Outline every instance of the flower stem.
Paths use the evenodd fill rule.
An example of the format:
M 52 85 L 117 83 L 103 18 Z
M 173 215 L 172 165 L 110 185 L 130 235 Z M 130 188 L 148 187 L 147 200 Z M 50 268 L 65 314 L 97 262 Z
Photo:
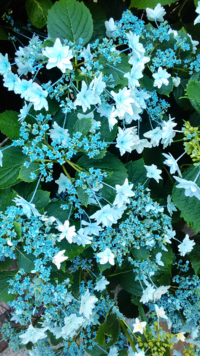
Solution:
M 124 321 L 121 319 L 119 320 L 122 328 L 127 338 L 127 339 L 129 342 L 134 352 L 138 352 L 137 351 L 132 339 L 131 338 L 126 328 Z

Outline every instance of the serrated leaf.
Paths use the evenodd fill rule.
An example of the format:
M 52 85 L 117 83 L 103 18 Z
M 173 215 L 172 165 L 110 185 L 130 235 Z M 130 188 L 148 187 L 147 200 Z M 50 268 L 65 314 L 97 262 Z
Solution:
M 88 134 L 92 126 L 92 120 L 89 118 L 81 118 L 83 119 L 78 119 L 74 125 L 73 132 L 73 133 L 80 132 L 82 133 L 82 136 L 79 138 L 81 139 Z
M 5 212 L 8 207 L 10 206 L 14 206 L 16 204 L 13 201 L 13 200 L 17 195 L 17 193 L 15 192 L 11 192 L 11 193 L 5 196 L 0 205 L 0 211 Z
M 47 17 L 49 9 L 51 9 L 51 8 L 53 4 L 51 0 L 27 0 L 25 6 L 27 14 L 31 23 L 37 28 L 41 28 L 45 26 L 47 22 Z
M 4 261 L 0 261 L 0 270 L 2 271 L 6 270 L 10 267 L 11 267 L 13 263 L 13 259 L 9 259 L 11 258 L 6 257 Z
M 189 81 L 187 86 L 186 88 L 186 92 L 190 101 L 192 105 L 199 114 L 200 112 L 200 82 L 194 81 Z
M 120 324 L 116 314 L 108 314 L 104 323 L 99 326 L 95 340 L 96 341 L 100 344 L 99 345 L 103 346 L 105 342 L 105 336 L 109 335 L 111 340 L 108 342 L 106 346 L 109 347 L 113 345 L 117 340 L 119 336 L 120 330 Z
M 177 206 L 181 213 L 181 217 L 183 217 L 187 224 L 189 226 L 193 227 L 196 232 L 200 231 L 200 218 L 199 220 L 200 212 L 200 201 L 195 197 L 186 197 L 185 194 L 185 189 L 180 188 L 176 188 L 177 183 L 172 191 L 173 200 L 176 206 Z M 198 172 L 197 168 L 195 167 L 191 167 L 183 173 L 183 179 L 194 181 Z M 200 177 L 196 180 L 196 184 L 200 187 Z
M 147 7 L 151 8 L 155 8 L 155 6 L 159 3 L 163 6 L 171 4 L 176 2 L 178 0 L 131 0 L 130 8 L 134 7 L 138 9 L 146 9 Z
M 27 182 L 29 183 L 34 181 L 37 177 L 40 171 L 40 165 L 39 163 L 31 162 L 28 168 L 24 166 L 23 165 L 19 173 L 19 177 L 22 181 Z M 36 174 L 36 178 L 32 179 L 30 177 L 31 173 L 35 173 Z
M 65 210 L 61 208 L 61 205 L 65 205 L 65 202 L 61 201 L 57 201 L 55 202 L 51 202 L 45 207 L 45 211 L 49 217 L 53 216 L 57 219 L 61 221 L 63 224 L 68 218 L 70 210 L 70 205 L 69 208 Z
M 10 289 L 10 287 L 7 281 L 11 279 L 16 275 L 17 271 L 2 271 L 4 272 L 0 272 L 0 301 L 2 302 L 6 302 L 11 301 L 15 299 L 16 295 L 10 294 L 8 293 L 8 289 Z
M 60 250 L 66 250 L 65 255 L 68 256 L 68 260 L 74 259 L 77 255 L 78 256 L 85 250 L 90 246 L 88 245 L 85 246 L 85 247 L 81 245 L 80 246 L 74 243 L 67 243 L 69 242 L 65 239 L 64 238 L 61 242 L 57 243 L 57 247 L 58 246 Z
M 18 178 L 19 172 L 23 164 L 27 157 L 22 152 L 21 148 L 17 147 L 10 147 L 3 151 L 3 165 L 0 169 L 0 189 L 2 189 L 10 187 L 20 182 L 20 179 Z
M 50 197 L 50 192 L 45 191 L 41 190 L 38 190 L 35 195 L 34 199 L 33 199 L 32 203 L 35 204 L 35 208 L 38 210 L 40 210 L 44 208 L 48 205 Z M 30 194 L 27 200 L 30 201 L 32 197 L 32 194 Z
M 22 248 L 15 247 L 17 258 L 17 262 L 19 267 L 23 269 L 24 269 L 25 272 L 30 273 L 35 267 L 33 262 L 35 258 L 33 255 L 25 253 Z
M 55 3 L 51 9 L 48 14 L 47 21 L 48 35 L 52 38 L 68 39 L 78 45 L 80 37 L 83 41 L 83 45 L 87 43 L 90 39 L 92 35 L 93 31 L 93 24 L 92 17 L 88 8 L 84 4 L 83 2 L 79 3 L 78 1 L 74 0 L 61 0 Z
M 14 140 L 19 138 L 20 123 L 18 121 L 18 113 L 14 111 L 4 111 L 4 112 L 0 114 L 0 131 L 5 135 L 11 139 Z
M 140 159 L 136 161 L 130 161 L 129 163 L 125 164 L 125 166 L 127 170 L 129 182 L 134 184 L 133 190 L 139 183 L 143 184 L 146 180 L 146 169 L 144 166 L 144 161 L 142 157 L 141 159 Z
M 116 64 L 115 66 L 111 65 L 105 61 L 103 71 L 104 74 L 108 76 L 112 73 L 114 81 L 113 81 L 109 83 L 114 84 L 114 86 L 118 85 L 125 86 L 128 84 L 128 80 L 125 76 L 124 78 L 124 74 L 131 71 L 131 65 L 128 63 L 129 57 L 123 53 L 120 54 L 121 60 L 121 62 Z

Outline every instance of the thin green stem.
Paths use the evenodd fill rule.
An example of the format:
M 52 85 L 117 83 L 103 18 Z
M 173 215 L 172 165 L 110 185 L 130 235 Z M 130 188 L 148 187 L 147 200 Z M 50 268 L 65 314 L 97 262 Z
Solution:
M 120 319 L 119 322 L 120 320 L 120 324 L 127 338 L 127 339 L 129 342 L 134 352 L 138 352 L 137 351 L 132 339 L 131 338 L 127 330 L 125 325 L 124 320 Z
M 72 183 L 72 179 L 68 173 L 65 167 L 64 166 L 63 164 L 62 166 L 63 170 L 65 174 L 70 180 Z

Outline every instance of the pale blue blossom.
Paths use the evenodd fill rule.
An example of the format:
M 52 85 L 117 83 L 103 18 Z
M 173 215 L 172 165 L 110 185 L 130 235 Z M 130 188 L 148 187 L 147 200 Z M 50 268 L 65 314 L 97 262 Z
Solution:
M 148 8 L 146 8 L 147 17 L 149 21 L 152 21 L 163 22 L 164 20 L 163 16 L 167 15 L 165 10 L 161 5 L 159 2 L 154 9 Z
M 27 201 L 23 198 L 21 196 L 17 195 L 17 196 L 14 200 L 13 198 L 13 202 L 15 202 L 18 207 L 18 205 L 22 206 L 23 212 L 29 219 L 33 213 L 34 216 L 41 216 L 41 215 L 35 207 L 35 204 L 33 204 Z
M 140 86 L 140 84 L 138 80 L 139 79 L 143 77 L 142 71 L 142 67 L 139 65 L 138 65 L 134 67 L 130 70 L 132 71 L 125 74 L 124 73 L 124 77 L 128 78 L 128 86 L 131 88 L 135 88 L 135 86 Z
M 115 40 L 117 36 L 117 26 L 116 26 L 113 18 L 110 18 L 109 21 L 105 21 L 106 32 L 106 36 L 110 38 L 113 38 Z
M 59 179 L 54 182 L 57 183 L 59 187 L 58 188 L 58 192 L 59 194 L 66 191 L 66 190 L 71 184 L 71 182 L 69 178 L 67 177 L 62 173 L 61 172 Z
M 4 57 L 0 52 L 0 73 L 1 75 L 5 75 L 9 72 L 11 71 L 11 66 L 8 59 L 8 54 L 4 54 L 6 55 Z
M 65 238 L 66 238 L 67 241 L 71 244 L 73 239 L 76 235 L 75 228 L 75 226 L 73 226 L 69 227 L 69 222 L 70 221 L 66 220 L 63 225 L 60 221 L 58 224 L 56 228 L 61 232 L 60 239 L 60 241 Z
M 111 248 L 106 248 L 105 250 L 101 252 L 96 254 L 96 256 L 99 260 L 100 258 L 99 263 L 101 264 L 105 264 L 109 262 L 112 266 L 113 265 L 115 264 L 114 259 L 114 255 L 110 249 Z
M 154 147 L 158 146 L 162 137 L 163 131 L 159 128 L 161 127 L 156 127 L 156 128 L 145 133 L 144 132 L 144 137 L 151 139 L 151 143 L 152 147 Z
M 26 102 L 22 108 L 21 110 L 20 108 L 20 114 L 18 116 L 19 119 L 17 120 L 20 122 L 24 121 L 28 114 L 31 107 L 32 107 L 32 103 L 29 103 L 27 106 Z
M 185 196 L 187 197 L 191 197 L 195 196 L 199 201 L 200 199 L 200 189 L 195 182 L 184 179 L 174 176 L 174 179 L 180 184 L 176 185 L 176 187 L 177 188 L 185 189 Z
M 177 210 L 174 204 L 171 199 L 171 197 L 172 196 L 168 195 L 167 200 L 167 209 L 170 215 L 170 217 L 173 213 L 173 211 L 176 212 L 174 211 L 178 211 Z
M 3 165 L 3 161 L 2 163 L 3 158 L 3 154 L 1 149 L 0 152 L 0 167 L 4 166 Z
M 81 90 L 77 95 L 76 99 L 74 103 L 75 106 L 82 106 L 83 112 L 84 112 L 88 109 L 90 109 L 91 105 L 94 104 L 94 97 L 92 91 L 93 90 L 88 89 L 87 85 L 86 85 L 85 81 L 82 81 L 82 86 Z
M 130 56 L 130 58 L 128 62 L 130 64 L 134 67 L 133 68 L 136 66 L 140 66 L 142 70 L 143 69 L 144 69 L 146 62 L 147 64 L 150 60 L 150 57 L 145 56 L 143 52 L 140 52 L 140 56 L 136 56 L 134 55 Z
M 156 290 L 153 286 L 149 285 L 143 292 L 142 296 L 140 300 L 140 302 L 145 303 L 150 302 L 148 301 L 153 300 L 154 293 Z
M 32 86 L 32 80 L 27 81 L 26 79 L 22 79 L 22 81 L 19 77 L 18 80 L 15 84 L 14 90 L 15 94 L 20 94 L 21 98 L 23 98 L 28 101 L 28 88 L 29 90 Z
M 139 139 L 139 135 L 137 140 L 134 140 L 132 147 L 132 149 L 135 149 L 139 155 L 140 154 L 143 152 L 144 148 L 151 148 L 152 146 L 150 142 L 146 139 Z
M 168 317 L 166 315 L 163 307 L 161 307 L 159 308 L 156 304 L 155 306 L 155 310 L 158 318 L 168 319 Z
M 80 316 L 82 314 L 88 319 L 89 319 L 93 312 L 93 310 L 95 306 L 95 304 L 98 300 L 95 296 L 91 296 L 89 292 L 89 290 L 87 290 L 84 295 L 81 296 L 81 305 L 79 311 Z
M 4 88 L 5 86 L 8 90 L 9 91 L 13 91 L 17 82 L 19 79 L 17 75 L 12 73 L 13 72 L 8 72 L 3 78 L 4 84 Z
M 177 87 L 179 86 L 181 81 L 180 77 L 172 77 L 173 84 L 176 88 Z M 196 42 L 198 42 L 197 40 Z
M 200 1 L 198 1 L 198 5 L 196 9 L 197 10 L 195 10 L 198 15 L 195 20 L 194 22 L 194 26 L 195 25 L 199 23 L 200 23 Z
M 163 153 L 163 155 L 166 159 L 163 163 L 169 166 L 170 168 L 170 173 L 173 174 L 177 171 L 180 176 L 182 176 L 179 166 L 178 166 L 177 162 L 171 154 L 172 153 L 167 154 Z
M 162 179 L 161 175 L 159 175 L 163 172 L 159 169 L 158 169 L 156 165 L 153 164 L 150 166 L 145 165 L 145 167 L 147 171 L 147 176 L 148 178 L 152 178 L 156 180 L 157 183 L 159 183 L 159 180 Z
M 103 80 L 102 77 L 102 73 L 100 73 L 100 74 L 97 78 L 95 75 L 95 77 L 90 84 L 89 89 L 90 90 L 92 91 L 93 99 L 92 105 L 93 104 L 101 104 L 101 101 L 100 96 L 104 90 L 106 86 L 106 84 Z
M 117 111 L 119 115 L 119 116 L 123 116 L 126 112 L 130 114 L 131 115 L 133 115 L 133 110 L 131 104 L 132 102 L 133 104 L 134 100 L 130 95 L 131 95 L 130 89 L 129 91 L 125 86 L 123 89 L 119 89 L 119 91 L 120 92 L 116 93 L 113 91 L 111 91 L 111 93 L 115 101 Z
M 157 300 L 159 300 L 163 294 L 164 295 L 169 290 L 170 286 L 161 286 L 159 287 L 154 291 L 153 296 L 154 301 Z
M 86 48 L 84 48 L 82 52 L 81 51 L 80 56 L 84 58 L 84 62 L 85 60 L 86 62 L 91 60 L 93 59 L 93 55 L 91 54 L 90 45 L 89 43 Z
M 112 347 L 109 352 L 108 355 L 109 356 L 118 356 L 119 355 L 117 347 Z
M 162 84 L 167 85 L 169 84 L 169 80 L 168 79 L 171 75 L 165 70 L 167 69 L 164 69 L 160 67 L 159 67 L 157 72 L 152 75 L 155 80 L 154 79 L 154 83 L 153 86 L 156 87 L 161 88 Z
M 49 130 L 51 140 L 58 140 L 58 142 L 64 144 L 62 145 L 66 145 L 69 137 L 68 129 L 65 129 L 61 127 L 60 127 L 55 120 L 52 126 L 53 128 Z
M 161 259 L 162 255 L 162 253 L 160 252 L 156 254 L 156 263 L 160 266 L 164 266 L 164 264 Z
M 128 39 L 128 44 L 129 46 L 132 50 L 132 57 L 140 58 L 144 56 L 145 50 L 143 46 L 139 41 L 140 36 L 135 34 L 132 34 L 134 33 L 130 31 L 130 32 L 126 34 L 126 35 Z
M 91 244 L 93 238 L 87 234 L 84 228 L 82 228 L 78 230 L 76 235 L 73 238 L 73 243 L 75 243 L 80 246 L 81 245 L 85 247 L 87 244 Z
M 34 82 L 30 88 L 26 91 L 26 98 L 24 98 L 34 104 L 34 110 L 40 110 L 43 108 L 47 109 L 46 110 L 47 112 L 48 108 L 48 103 L 46 99 L 47 95 L 48 97 L 48 93 L 47 91 L 42 89 L 41 86 Z
M 121 156 L 126 152 L 130 152 L 129 153 L 133 150 L 134 142 L 138 140 L 138 136 L 136 134 L 136 128 L 134 127 L 129 128 L 124 130 L 119 127 L 118 129 L 118 133 L 116 141 L 117 142 L 116 147 L 119 148 Z
M 114 214 L 113 210 L 109 204 L 107 204 L 102 208 L 98 210 L 92 215 L 89 217 L 92 219 L 94 219 L 98 222 L 96 223 L 99 224 L 101 223 L 102 225 L 107 227 L 112 225 L 112 224 L 116 222 L 114 215 Z
M 103 231 L 103 229 L 96 223 L 87 222 L 83 220 L 80 222 L 87 227 L 84 228 L 85 233 L 89 235 L 92 235 L 99 236 L 99 232 Z
M 94 290 L 98 291 L 102 291 L 106 289 L 106 285 L 110 284 L 110 283 L 105 277 L 104 275 L 100 280 L 98 280 L 94 288 Z
M 175 118 L 171 118 L 169 114 L 169 120 L 167 121 L 163 121 L 162 124 L 162 138 L 161 143 L 163 144 L 163 148 L 165 148 L 173 142 L 173 138 L 175 135 L 176 134 L 174 130 L 172 129 L 178 124 L 174 122 Z
M 77 331 L 83 323 L 85 319 L 82 317 L 77 317 L 77 315 L 76 314 L 72 314 L 69 316 L 64 318 L 64 324 L 65 324 L 61 331 L 61 335 L 64 339 L 71 338 L 75 336 Z
M 58 269 L 60 269 L 61 263 L 68 259 L 68 257 L 63 255 L 65 254 L 64 253 L 67 251 L 63 250 L 61 251 L 60 251 L 53 257 L 52 262 L 52 263 L 56 265 Z
M 71 63 L 70 59 L 73 58 L 72 52 L 73 51 L 69 49 L 69 46 L 62 46 L 61 42 L 59 38 L 57 38 L 54 43 L 53 47 L 46 47 L 42 52 L 44 56 L 48 57 L 48 62 L 46 66 L 47 69 L 50 69 L 56 67 L 60 69 L 63 73 L 65 73 L 67 69 L 73 69 L 72 63 Z
M 39 340 L 46 338 L 48 336 L 45 333 L 45 331 L 48 329 L 44 328 L 35 328 L 31 325 L 30 324 L 26 332 L 18 336 L 22 339 L 21 343 L 24 344 L 26 344 L 30 342 L 32 342 L 34 344 Z
M 118 185 L 115 186 L 117 194 L 116 195 L 115 199 L 113 203 L 113 205 L 117 205 L 118 208 L 123 207 L 121 206 L 125 203 L 129 203 L 130 202 L 129 197 L 131 197 L 135 195 L 135 193 L 131 190 L 133 186 L 133 184 L 130 184 L 129 186 L 128 180 L 126 177 L 124 184 L 122 186 Z
M 193 249 L 193 245 L 194 247 L 195 243 L 194 241 L 189 239 L 189 235 L 187 233 L 184 239 L 181 244 L 178 245 L 178 249 L 181 256 L 185 256 L 187 252 L 188 253 L 191 252 Z

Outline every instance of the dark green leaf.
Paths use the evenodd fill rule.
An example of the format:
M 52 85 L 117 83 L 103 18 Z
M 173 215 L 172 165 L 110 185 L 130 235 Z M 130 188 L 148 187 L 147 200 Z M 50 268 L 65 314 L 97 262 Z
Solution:
M 75 257 L 80 255 L 84 250 L 88 248 L 89 245 L 86 245 L 85 247 L 81 245 L 79 247 L 78 245 L 74 243 L 70 244 L 66 239 L 63 239 L 61 242 L 57 243 L 57 245 L 60 249 L 61 250 L 66 250 L 65 255 L 68 256 L 68 260 L 74 259 Z
M 65 205 L 65 202 L 57 201 L 55 202 L 51 202 L 45 207 L 45 211 L 49 217 L 53 216 L 57 219 L 61 221 L 63 224 L 68 218 L 70 210 L 70 205 L 68 209 L 64 210 L 61 207 L 61 205 Z
M 16 204 L 13 201 L 14 197 L 15 198 L 17 194 L 16 192 L 11 192 L 11 193 L 5 196 L 0 205 L 0 211 L 5 212 L 8 207 L 10 206 L 14 206 Z
M 178 0 L 131 0 L 130 8 L 134 7 L 140 9 L 146 9 L 147 7 L 151 8 L 155 8 L 155 6 L 159 3 L 163 6 L 171 4 L 176 2 Z
M 13 259 L 11 259 L 7 257 L 4 261 L 0 261 L 0 270 L 2 271 L 6 270 L 10 267 L 11 267 L 13 263 Z
M 48 10 L 51 9 L 51 8 L 53 4 L 51 0 L 27 0 L 25 5 L 28 17 L 32 24 L 37 28 L 41 28 L 45 26 L 46 25 L 47 21 Z
M 147 179 L 146 174 L 147 172 L 145 167 L 144 166 L 144 161 L 142 158 L 136 161 L 130 161 L 129 163 L 125 164 L 128 174 L 128 178 L 130 183 L 134 183 L 134 187 L 138 185 L 139 183 L 143 184 L 146 180 Z
M 196 275 L 199 275 L 200 273 L 200 236 L 198 236 L 200 235 L 196 236 L 192 239 L 195 241 L 195 245 L 194 245 L 193 249 L 190 254 L 190 258 L 191 264 L 194 270 Z
M 8 35 L 6 29 L 2 26 L 0 26 L 0 40 L 7 40 L 8 39 Z
M 20 123 L 18 121 L 18 113 L 14 111 L 4 111 L 4 112 L 0 114 L 0 129 L 2 133 L 11 139 L 14 140 L 19 138 Z
M 110 336 L 111 340 L 107 343 L 107 347 L 109 347 L 113 345 L 117 340 L 119 336 L 120 330 L 120 326 L 119 321 L 116 314 L 108 314 L 104 323 L 100 325 L 98 329 L 97 334 L 95 341 L 96 341 L 100 344 L 99 345 L 103 346 L 105 342 L 105 336 Z
M 93 24 L 92 17 L 88 9 L 83 2 L 79 3 L 78 1 L 74 0 L 61 0 L 55 3 L 51 9 L 48 14 L 47 23 L 48 33 L 51 38 L 67 39 L 77 44 L 79 43 L 79 39 L 82 38 L 84 46 L 90 39 L 92 35 L 93 31 Z
M 106 15 L 102 8 L 98 5 L 100 4 L 93 3 L 87 4 L 93 19 L 93 24 L 94 28 L 93 30 L 93 34 L 90 40 L 90 43 L 94 42 L 97 39 L 101 40 L 101 39 L 105 37 L 105 22 L 107 19 Z
M 87 135 L 89 132 L 92 126 L 92 122 L 91 118 L 81 118 L 83 119 L 78 119 L 75 124 L 73 129 L 73 133 L 80 132 L 82 133 L 82 137 L 81 135 L 80 140 L 84 138 L 83 137 Z
M 27 157 L 22 153 L 21 148 L 17 147 L 10 147 L 4 151 L 3 154 L 3 165 L 0 169 L 0 189 L 7 188 L 12 186 L 20 182 L 20 179 L 18 178 L 19 172 L 23 164 Z
M 47 206 L 49 202 L 50 192 L 39 190 L 38 190 L 35 195 L 34 199 L 33 199 L 32 203 L 35 204 L 36 209 L 39 210 L 40 210 L 46 207 Z M 32 197 L 32 194 L 29 195 L 27 200 L 30 201 Z
M 116 65 L 117 66 L 111 65 L 105 61 L 104 66 L 103 73 L 108 76 L 112 73 L 114 81 L 113 81 L 110 83 L 115 85 L 114 86 L 118 85 L 125 86 L 128 84 L 128 80 L 125 76 L 124 78 L 124 74 L 131 71 L 131 65 L 128 63 L 129 57 L 123 53 L 122 52 L 120 56 L 121 58 L 121 62 Z
M 19 177 L 22 181 L 27 182 L 33 182 L 37 177 L 35 178 L 35 179 L 31 179 L 30 176 L 31 173 L 35 173 L 37 175 L 35 176 L 39 176 L 38 175 L 40 171 L 40 164 L 38 163 L 31 162 L 28 168 L 24 166 L 23 165 L 19 173 Z
M 17 262 L 19 267 L 23 269 L 24 269 L 25 272 L 30 273 L 35 267 L 33 262 L 35 258 L 34 257 L 33 255 L 25 253 L 22 248 L 15 247 L 17 258 Z
M 16 275 L 17 271 L 2 271 L 4 272 L 0 272 L 0 301 L 2 302 L 6 302 L 11 301 L 15 299 L 16 295 L 10 294 L 8 293 L 8 289 L 10 289 L 10 287 L 7 281 L 11 279 Z
M 200 82 L 194 81 L 189 81 L 186 90 L 187 94 L 190 101 L 192 105 L 199 114 L 200 114 Z

